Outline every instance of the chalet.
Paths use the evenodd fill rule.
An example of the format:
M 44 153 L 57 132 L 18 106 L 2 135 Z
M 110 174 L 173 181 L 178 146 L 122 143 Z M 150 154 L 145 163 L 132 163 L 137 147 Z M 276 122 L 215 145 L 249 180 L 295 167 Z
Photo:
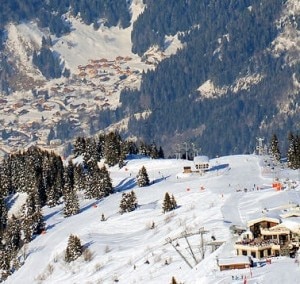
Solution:
M 248 256 L 235 256 L 233 257 L 223 258 L 217 259 L 218 265 L 220 269 L 220 271 L 226 270 L 237 269 L 244 269 L 253 266 L 253 263 L 250 257 Z
M 268 229 L 271 227 L 278 225 L 280 222 L 280 220 L 276 218 L 264 217 L 259 217 L 261 218 L 254 219 L 247 222 L 247 226 L 252 233 L 253 231 L 253 234 L 254 238 L 262 236 L 261 235 L 261 228 L 265 228 Z
M 271 256 L 287 255 L 291 256 L 295 254 L 297 249 L 299 248 L 299 238 L 296 237 L 300 235 L 300 230 L 293 232 L 284 224 L 279 222 L 281 221 L 278 218 L 262 217 L 257 219 L 251 220 L 247 223 L 248 230 L 241 235 L 241 240 L 235 243 L 235 248 L 238 255 L 251 256 L 259 259 Z

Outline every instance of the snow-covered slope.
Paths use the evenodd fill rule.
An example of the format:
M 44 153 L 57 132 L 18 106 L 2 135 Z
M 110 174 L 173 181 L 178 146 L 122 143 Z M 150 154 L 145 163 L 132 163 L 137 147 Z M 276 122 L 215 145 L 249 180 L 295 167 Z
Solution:
M 216 258 L 236 255 L 233 246 L 234 238 L 228 229 L 232 225 L 245 225 L 248 220 L 261 214 L 264 209 L 274 212 L 280 207 L 294 203 L 299 204 L 299 177 L 296 171 L 278 168 L 274 172 L 260 156 L 250 155 L 220 157 L 210 161 L 210 170 L 203 175 L 182 173 L 184 165 L 194 167 L 193 162 L 184 160 L 153 160 L 145 158 L 130 159 L 125 168 L 112 167 L 110 171 L 116 193 L 100 201 L 81 199 L 81 210 L 79 214 L 68 218 L 63 218 L 62 205 L 51 209 L 43 208 L 46 222 L 46 233 L 38 236 L 30 243 L 22 253 L 26 259 L 23 266 L 7 279 L 6 283 L 125 283 L 170 283 L 173 276 L 180 283 L 198 284 L 233 283 L 243 283 L 242 280 L 232 282 L 233 277 L 247 276 L 248 283 L 298 283 L 300 271 L 293 259 L 283 258 L 272 259 L 272 264 L 252 269 L 251 275 L 249 269 L 220 272 L 217 266 Z M 82 257 L 69 264 L 63 260 L 69 234 L 75 234 L 80 238 L 83 245 L 92 253 L 92 257 Z M 137 210 L 120 215 L 119 206 L 122 193 L 132 190 L 136 193 L 139 205 Z M 201 245 L 199 232 L 202 227 L 205 231 L 204 240 L 206 244 L 213 238 L 224 243 L 220 248 L 213 252 L 209 246 L 204 246 L 205 259 L 201 261 Z M 162 214 L 162 203 L 166 191 L 174 195 L 178 205 L 177 209 L 168 213 Z M 152 182 L 150 186 L 142 188 L 136 186 L 135 177 L 142 165 L 146 167 L 149 177 Z M 285 182 L 286 187 L 284 191 L 276 192 L 271 186 L 274 176 Z M 198 262 L 197 265 L 187 250 L 187 244 L 182 237 L 184 233 L 195 234 L 188 239 Z M 192 268 L 182 259 L 169 242 L 170 238 L 178 243 L 177 249 L 186 257 Z M 107 221 L 101 221 L 102 213 L 106 217 Z M 290 188 L 290 183 L 294 184 L 294 189 Z

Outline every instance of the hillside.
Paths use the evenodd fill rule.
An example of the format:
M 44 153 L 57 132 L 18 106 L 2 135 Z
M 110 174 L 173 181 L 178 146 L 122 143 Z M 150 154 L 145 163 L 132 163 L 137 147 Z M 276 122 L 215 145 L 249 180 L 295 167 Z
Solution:
M 25 4 L 16 0 L 8 2 L 3 1 L 0 24 L 1 42 L 0 71 L 0 115 L 1 125 L 0 146 L 1 152 L 24 147 L 33 143 L 56 150 L 66 156 L 70 154 L 71 142 L 78 136 L 96 135 L 101 131 L 118 128 L 122 136 L 149 142 L 154 141 L 165 148 L 167 156 L 174 157 L 175 151 L 184 153 L 184 142 L 211 156 L 246 153 L 253 153 L 256 137 L 270 138 L 273 133 L 277 134 L 284 150 L 287 150 L 287 134 L 298 130 L 300 121 L 299 102 L 300 77 L 299 68 L 299 45 L 300 7 L 297 1 L 289 0 L 262 2 L 258 0 L 249 0 L 236 4 L 232 1 L 199 0 L 169 2 L 148 0 L 116 1 L 99 0 L 91 2 L 66 0 L 60 1 L 29 1 Z
M 44 207 L 43 212 L 46 222 L 46 233 L 38 236 L 20 253 L 20 259 L 26 262 L 7 279 L 5 283 L 140 283 L 170 283 L 173 276 L 179 283 L 242 283 L 241 275 L 246 276 L 249 283 L 297 283 L 300 275 L 299 269 L 292 258 L 284 257 L 271 258 L 273 263 L 250 269 L 219 271 L 216 260 L 236 255 L 233 246 L 238 237 L 229 230 L 233 224 L 244 228 L 249 220 L 263 216 L 276 217 L 293 204 L 299 204 L 299 172 L 279 166 L 272 169 L 272 161 L 267 157 L 252 155 L 226 156 L 210 160 L 210 170 L 203 175 L 183 173 L 183 166 L 195 167 L 192 161 L 171 159 L 161 160 L 154 160 L 137 156 L 128 160 L 125 168 L 113 167 L 109 169 L 116 193 L 99 201 L 80 199 L 80 214 L 67 218 L 63 217 L 62 204 L 51 209 Z M 79 236 L 83 244 L 93 255 L 85 259 L 82 257 L 71 263 L 64 262 L 64 253 L 70 233 Z M 138 207 L 134 212 L 119 214 L 119 206 L 122 193 L 134 190 L 138 200 Z M 148 187 L 140 188 L 136 186 L 135 177 L 142 165 L 146 167 L 150 180 L 154 182 Z M 178 208 L 168 213 L 162 213 L 162 202 L 166 192 L 173 194 L 177 202 Z M 197 265 L 187 249 L 188 245 L 182 237 L 184 233 L 196 233 L 188 239 L 197 259 Z M 178 243 L 178 249 L 186 258 L 192 269 L 186 263 L 168 242 L 169 238 Z M 271 187 L 275 176 L 284 184 L 284 190 L 276 191 Z M 209 244 L 214 239 L 224 243 L 213 253 Z M 205 229 L 203 251 L 201 245 L 199 231 Z M 15 202 L 11 210 L 16 212 L 20 203 Z M 293 218 L 293 223 L 299 225 L 299 218 Z M 101 214 L 106 216 L 106 221 L 101 221 Z M 203 252 L 204 259 L 200 260 Z

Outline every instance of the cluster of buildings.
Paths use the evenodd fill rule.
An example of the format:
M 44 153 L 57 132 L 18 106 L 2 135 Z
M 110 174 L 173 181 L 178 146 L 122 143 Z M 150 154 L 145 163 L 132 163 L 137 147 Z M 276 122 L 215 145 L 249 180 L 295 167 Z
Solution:
M 240 228 L 235 231 L 239 233 L 239 239 L 235 242 L 234 247 L 236 251 L 236 256 L 234 257 L 225 258 L 218 260 L 219 270 L 240 269 L 248 268 L 253 265 L 253 259 L 259 260 L 264 259 L 271 262 L 271 258 L 281 256 L 296 257 L 300 246 L 300 205 L 293 205 L 288 208 L 283 210 L 279 217 L 279 218 L 267 216 L 262 216 L 258 218 L 247 221 L 247 227 L 243 229 Z

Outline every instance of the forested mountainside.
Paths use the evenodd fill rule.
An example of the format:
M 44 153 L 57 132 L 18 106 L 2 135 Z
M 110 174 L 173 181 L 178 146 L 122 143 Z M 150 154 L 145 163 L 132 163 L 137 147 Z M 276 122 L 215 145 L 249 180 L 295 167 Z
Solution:
M 145 10 L 134 24 L 132 35 L 134 51 L 143 54 L 152 44 L 158 44 L 163 48 L 165 35 L 173 35 L 177 33 L 185 46 L 176 54 L 160 63 L 156 70 L 148 72 L 143 78 L 142 86 L 139 92 L 126 90 L 121 94 L 122 109 L 135 111 L 139 109 L 152 110 L 151 115 L 143 121 L 132 118 L 128 128 L 139 136 L 160 141 L 163 145 L 190 140 L 201 147 L 203 153 L 222 154 L 248 152 L 253 150 L 257 136 L 270 136 L 272 132 L 284 137 L 290 129 L 299 129 L 300 114 L 299 107 L 299 85 L 300 74 L 299 49 L 291 51 L 286 47 L 276 51 L 276 39 L 288 25 L 296 28 L 299 37 L 300 14 L 282 18 L 288 1 L 258 1 L 254 0 L 244 1 L 177 1 L 170 7 L 166 1 L 148 1 Z M 197 88 L 209 81 L 214 87 L 210 97 L 206 97 L 204 92 Z
M 163 52 L 170 46 L 172 38 L 178 38 L 183 46 L 174 54 L 156 62 L 155 67 L 142 72 L 140 85 L 133 87 L 124 87 L 120 94 L 120 104 L 98 110 L 89 117 L 94 121 L 89 120 L 90 135 L 127 119 L 129 123 L 119 131 L 123 137 L 136 137 L 149 143 L 154 141 L 163 147 L 166 154 L 171 155 L 185 143 L 196 145 L 197 149 L 210 156 L 251 152 L 255 149 L 256 137 L 270 138 L 275 132 L 281 141 L 287 141 L 288 132 L 298 132 L 300 119 L 299 103 L 300 99 L 300 52 L 299 44 L 300 24 L 300 7 L 296 0 L 272 0 L 268 1 L 254 0 L 237 1 L 229 0 L 195 0 L 157 1 L 151 0 L 129 1 L 121 0 L 115 1 L 101 0 L 87 1 L 83 0 L 43 1 L 7 1 L 1 0 L 0 20 L 1 40 L 3 51 L 6 44 L 6 25 L 11 22 L 16 23 L 35 21 L 41 30 L 48 28 L 50 35 L 43 37 L 42 46 L 32 51 L 29 59 L 47 80 L 63 77 L 68 78 L 72 77 L 72 72 L 65 65 L 57 50 L 54 50 L 51 38 L 55 38 L 55 44 L 64 34 L 72 34 L 73 28 L 70 17 L 79 17 L 84 24 L 93 26 L 96 33 L 101 26 L 123 29 L 132 26 L 131 34 L 132 52 L 140 56 L 143 61 L 147 61 L 147 52 L 154 48 Z M 17 65 L 11 64 L 11 55 L 4 52 L 1 56 L 0 86 L 7 97 L 14 91 L 10 79 Z M 138 2 L 143 2 L 143 9 L 137 18 L 132 18 L 132 5 Z M 83 131 L 76 132 L 73 127 L 63 127 L 75 136 Z M 58 135 L 56 130 L 56 138 L 71 139 L 70 135 Z M 71 123 L 69 119 L 65 118 L 58 125 Z

